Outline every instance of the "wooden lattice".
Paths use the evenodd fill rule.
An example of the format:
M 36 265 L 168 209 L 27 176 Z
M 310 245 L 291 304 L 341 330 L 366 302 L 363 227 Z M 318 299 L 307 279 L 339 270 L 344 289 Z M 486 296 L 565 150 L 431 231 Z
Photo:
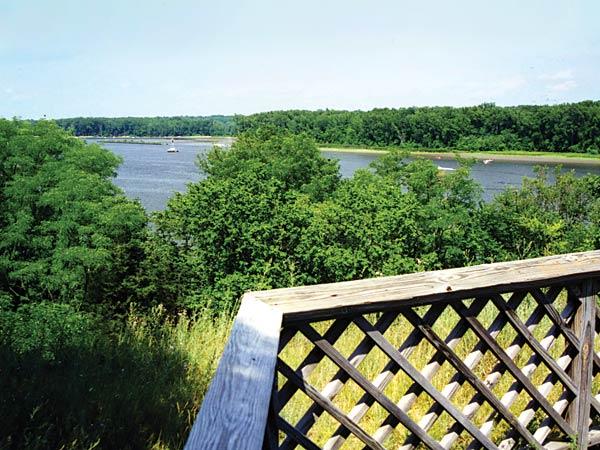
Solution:
M 567 443 L 583 428 L 587 430 L 600 415 L 600 403 L 590 389 L 585 402 L 575 402 L 581 388 L 591 384 L 585 367 L 588 349 L 582 343 L 587 327 L 593 327 L 598 311 L 592 281 L 573 285 L 562 285 L 435 303 L 429 306 L 399 308 L 380 314 L 358 315 L 320 323 L 299 322 L 288 325 L 282 332 L 277 363 L 278 383 L 273 393 L 269 448 L 339 449 L 364 447 L 372 449 L 399 448 L 406 450 L 422 445 L 431 449 L 456 448 L 538 448 L 551 438 Z M 344 357 L 340 350 L 340 341 L 350 325 L 362 335 L 352 352 Z M 362 424 L 374 404 L 385 411 L 385 419 L 370 433 Z M 324 363 L 335 368 L 328 382 L 320 389 L 311 384 L 311 377 Z M 345 408 L 335 401 L 350 380 L 358 399 L 354 407 Z M 378 373 L 361 370 L 366 358 L 373 357 L 375 348 L 387 361 Z M 411 379 L 405 392 L 394 397 L 385 390 L 400 376 Z M 326 414 L 330 435 L 323 440 L 323 433 L 310 433 Z M 289 403 L 302 396 L 310 401 L 301 414 Z M 297 360 L 299 347 L 310 347 L 298 365 L 291 366 L 290 360 Z M 399 345 L 390 342 L 391 332 L 405 335 Z M 418 402 L 429 405 L 426 411 L 410 414 Z M 431 431 L 442 416 L 446 416 L 444 430 Z M 392 435 L 397 426 L 401 428 L 401 442 L 393 442 Z M 593 371 L 600 374 L 600 358 L 594 354 Z M 428 354 L 427 363 L 419 366 L 419 352 Z M 311 345 L 296 345 L 294 341 L 308 341 Z M 448 315 L 456 319 L 448 329 Z M 441 375 L 448 382 L 435 380 Z M 443 327 L 435 325 L 445 318 Z M 331 419 L 338 424 L 333 429 Z M 320 440 L 310 434 L 320 434 Z M 328 371 L 322 369 L 320 378 Z
M 227 345 L 186 444 L 185 450 L 362 449 L 548 449 L 585 449 L 600 445 L 600 298 L 600 251 L 581 253 L 391 277 L 249 293 L 244 296 Z

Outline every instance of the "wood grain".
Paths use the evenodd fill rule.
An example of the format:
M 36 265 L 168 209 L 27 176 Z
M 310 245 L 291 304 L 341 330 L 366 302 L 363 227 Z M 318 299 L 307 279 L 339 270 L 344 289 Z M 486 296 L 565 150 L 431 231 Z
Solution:
M 243 299 L 230 336 L 216 372 L 186 443 L 185 450 L 226 450 L 258 450 L 262 448 L 269 405 L 272 390 L 282 316 L 281 312 L 255 299 L 249 295 L 245 295 Z
M 411 306 L 431 303 L 441 299 L 449 300 L 521 289 L 528 289 L 538 286 L 547 286 L 561 282 L 580 280 L 600 275 L 600 250 L 510 262 L 483 265 L 429 272 L 293 288 L 277 289 L 252 293 L 255 298 L 275 307 L 284 314 L 284 323 L 299 320 L 337 318 L 347 315 L 385 310 L 402 306 Z

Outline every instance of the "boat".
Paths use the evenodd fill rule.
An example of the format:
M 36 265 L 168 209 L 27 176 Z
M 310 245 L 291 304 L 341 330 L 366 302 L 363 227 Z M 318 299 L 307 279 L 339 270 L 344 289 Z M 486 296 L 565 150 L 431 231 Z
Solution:
M 492 160 L 494 159 L 485 159 L 484 161 L 483 159 L 483 164 L 487 165 L 488 164 L 494 161 Z
M 168 153 L 177 153 L 179 151 L 174 145 L 174 139 L 171 139 L 171 148 L 170 146 L 167 150 Z
M 454 171 L 457 170 L 453 168 L 440 166 L 438 165 L 437 167 L 439 171 Z

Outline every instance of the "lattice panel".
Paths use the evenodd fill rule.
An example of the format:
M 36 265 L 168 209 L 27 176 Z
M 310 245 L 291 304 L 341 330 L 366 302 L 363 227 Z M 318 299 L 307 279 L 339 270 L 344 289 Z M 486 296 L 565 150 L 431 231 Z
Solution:
M 443 302 L 327 321 L 285 324 L 281 334 L 277 371 L 264 448 L 296 449 L 421 449 L 480 448 L 497 449 L 557 447 L 549 442 L 568 442 L 575 433 L 576 416 L 582 403 L 577 401 L 582 371 L 582 320 L 594 327 L 596 339 L 600 328 L 600 312 L 583 319 L 584 302 L 598 298 L 597 283 L 583 285 L 553 286 Z M 592 392 L 589 401 L 590 427 L 600 424 L 600 342 L 596 342 L 594 350 Z

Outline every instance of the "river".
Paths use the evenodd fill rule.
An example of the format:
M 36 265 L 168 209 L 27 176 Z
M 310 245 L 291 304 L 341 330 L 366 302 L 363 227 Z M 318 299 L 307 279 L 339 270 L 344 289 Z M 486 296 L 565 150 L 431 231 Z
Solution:
M 164 140 L 161 145 L 155 145 L 89 140 L 100 144 L 123 158 L 123 163 L 120 167 L 115 182 L 130 198 L 138 198 L 148 211 L 162 210 L 174 192 L 184 192 L 187 183 L 200 180 L 200 175 L 195 163 L 198 154 L 205 153 L 213 146 L 213 142 L 203 142 L 184 140 L 176 140 L 174 144 L 179 151 L 171 154 L 166 151 L 171 144 Z M 534 167 L 540 163 L 526 162 L 511 162 L 495 160 L 488 165 L 478 162 L 471 169 L 472 178 L 481 184 L 484 190 L 484 200 L 490 200 L 496 194 L 510 186 L 520 186 L 523 176 L 534 176 Z M 350 177 L 356 169 L 366 167 L 379 156 L 372 154 L 323 151 L 325 157 L 339 160 L 342 177 Z M 562 164 L 564 170 L 575 170 L 576 175 L 581 176 L 591 172 L 600 176 L 600 166 L 586 166 L 579 164 Z M 434 161 L 440 166 L 447 168 L 455 168 L 459 165 L 454 159 Z M 550 166 L 554 164 L 544 164 Z

